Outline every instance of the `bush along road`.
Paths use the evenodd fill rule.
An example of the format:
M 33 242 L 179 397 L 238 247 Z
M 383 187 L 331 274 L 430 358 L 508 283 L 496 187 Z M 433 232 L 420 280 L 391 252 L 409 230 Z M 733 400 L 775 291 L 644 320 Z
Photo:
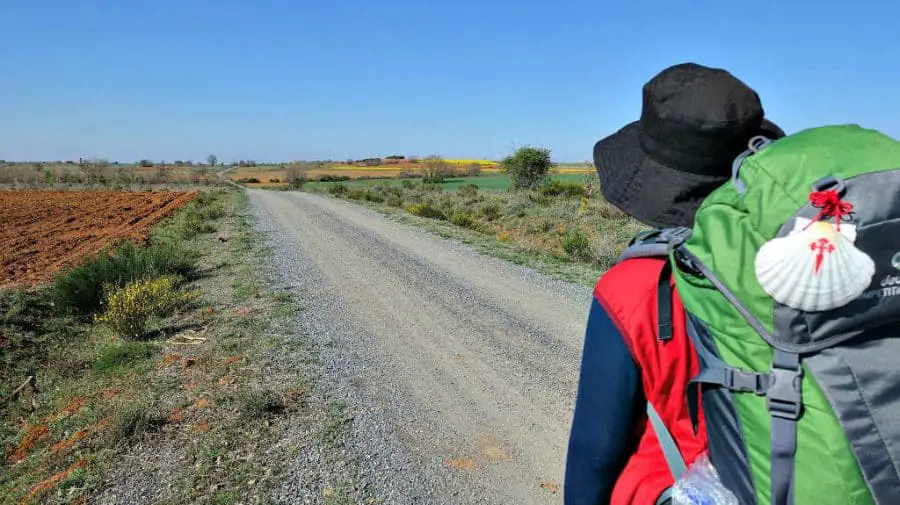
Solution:
M 634 235 L 644 227 L 600 197 L 596 173 L 576 180 L 551 180 L 534 188 L 498 191 L 487 190 L 478 186 L 492 177 L 476 177 L 452 191 L 445 190 L 446 185 L 434 184 L 411 180 L 346 183 L 333 183 L 326 186 L 307 185 L 308 191 L 357 202 L 399 219 L 474 246 L 481 252 L 533 268 L 545 273 L 590 287 L 612 263 Z

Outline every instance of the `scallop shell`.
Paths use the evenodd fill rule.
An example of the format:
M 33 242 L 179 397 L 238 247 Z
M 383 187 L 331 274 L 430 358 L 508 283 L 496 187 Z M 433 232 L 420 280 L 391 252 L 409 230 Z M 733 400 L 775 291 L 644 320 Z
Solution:
M 845 305 L 860 296 L 870 285 L 875 272 L 874 260 L 854 246 L 855 228 L 852 232 L 852 240 L 843 229 L 839 232 L 829 222 L 814 222 L 808 229 L 766 242 L 758 251 L 755 262 L 756 274 L 761 286 L 775 300 L 789 307 L 809 312 L 830 310 Z

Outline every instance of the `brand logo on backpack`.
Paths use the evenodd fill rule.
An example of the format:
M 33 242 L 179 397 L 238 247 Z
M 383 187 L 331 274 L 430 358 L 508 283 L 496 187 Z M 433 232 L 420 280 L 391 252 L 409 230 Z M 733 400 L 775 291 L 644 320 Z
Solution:
M 879 283 L 878 287 L 865 292 L 860 298 L 882 298 L 900 295 L 900 274 L 894 275 L 888 274 L 883 277 Z M 891 264 L 894 269 L 900 270 L 900 251 L 891 258 Z

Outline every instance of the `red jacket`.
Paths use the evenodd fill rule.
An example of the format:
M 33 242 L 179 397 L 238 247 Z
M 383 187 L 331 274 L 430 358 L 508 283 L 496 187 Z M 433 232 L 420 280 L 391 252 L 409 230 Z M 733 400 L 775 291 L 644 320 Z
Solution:
M 604 310 L 622 337 L 639 372 L 640 387 L 646 399 L 654 405 L 674 438 L 688 467 L 707 447 L 703 414 L 699 413 L 700 425 L 696 436 L 693 430 L 686 402 L 687 382 L 698 373 L 698 362 L 692 343 L 686 333 L 683 307 L 674 286 L 674 280 L 670 281 L 672 305 L 672 338 L 667 341 L 658 340 L 657 296 L 658 282 L 664 263 L 663 259 L 641 258 L 626 260 L 612 268 L 599 280 L 594 291 L 594 299 Z M 635 446 L 624 456 L 624 467 L 616 480 L 611 492 L 610 505 L 652 505 L 660 494 L 674 482 L 652 427 L 645 413 L 632 419 Z

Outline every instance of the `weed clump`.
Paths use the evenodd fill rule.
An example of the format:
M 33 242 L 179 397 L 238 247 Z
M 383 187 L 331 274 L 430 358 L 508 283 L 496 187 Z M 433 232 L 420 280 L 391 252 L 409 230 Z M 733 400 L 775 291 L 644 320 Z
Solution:
M 407 210 L 410 214 L 422 217 L 443 220 L 447 218 L 440 210 L 428 203 L 421 203 L 419 204 L 413 204 L 407 207 Z
M 477 222 L 475 218 L 470 214 L 465 212 L 454 212 L 450 218 L 450 222 L 455 225 L 458 226 L 471 229 L 475 229 L 477 226 Z
M 273 415 L 278 415 L 284 412 L 287 407 L 283 399 L 279 396 L 269 390 L 258 390 L 247 393 L 243 401 L 243 411 L 246 416 L 253 419 L 263 419 Z
M 153 354 L 153 345 L 147 342 L 122 341 L 108 344 L 101 349 L 98 357 L 94 362 L 92 367 L 94 371 L 100 374 L 107 374 L 114 373 L 124 368 L 130 368 L 150 358 Z
M 96 322 L 106 324 L 120 337 L 128 339 L 137 339 L 146 333 L 148 324 L 152 317 L 164 317 L 195 300 L 199 295 L 199 291 L 181 291 L 177 286 L 178 278 L 174 276 L 165 276 L 160 278 L 134 281 L 119 289 L 111 288 L 106 296 L 104 304 L 106 309 L 103 314 L 95 317 Z
M 139 247 L 130 242 L 124 242 L 113 249 L 102 252 L 55 278 L 51 288 L 51 297 L 59 311 L 85 315 L 93 314 L 102 306 L 105 287 L 119 287 L 136 280 L 167 275 L 188 276 L 193 272 L 197 257 L 195 253 L 169 242 L 157 241 L 151 243 L 146 247 Z
M 489 221 L 493 221 L 501 217 L 502 213 L 502 210 L 499 204 L 495 203 L 487 203 L 478 210 L 482 217 L 483 217 Z
M 210 193 L 200 193 L 173 218 L 172 230 L 177 238 L 181 240 L 188 240 L 202 234 L 213 233 L 218 230 L 212 222 L 225 216 L 226 212 L 222 204 L 218 203 L 215 196 Z
M 342 196 L 348 194 L 348 185 L 341 183 L 333 184 L 328 187 L 328 191 L 331 195 L 338 196 Z
M 588 235 L 579 230 L 571 230 L 562 238 L 562 245 L 563 249 L 571 258 L 576 259 L 585 260 L 590 259 L 590 241 Z
M 122 410 L 118 412 L 110 428 L 110 433 L 116 442 L 122 442 L 134 440 L 139 438 L 145 434 L 158 431 L 166 422 L 166 418 L 158 408 L 142 405 L 132 405 L 125 405 Z
M 588 190 L 583 183 L 570 182 L 558 180 L 552 180 L 548 183 L 540 187 L 538 191 L 541 195 L 551 197 L 559 197 L 576 198 L 588 196 Z
M 458 191 L 459 195 L 464 197 L 471 198 L 477 196 L 478 190 L 478 186 L 474 184 L 468 183 L 470 184 L 464 184 L 459 187 Z

